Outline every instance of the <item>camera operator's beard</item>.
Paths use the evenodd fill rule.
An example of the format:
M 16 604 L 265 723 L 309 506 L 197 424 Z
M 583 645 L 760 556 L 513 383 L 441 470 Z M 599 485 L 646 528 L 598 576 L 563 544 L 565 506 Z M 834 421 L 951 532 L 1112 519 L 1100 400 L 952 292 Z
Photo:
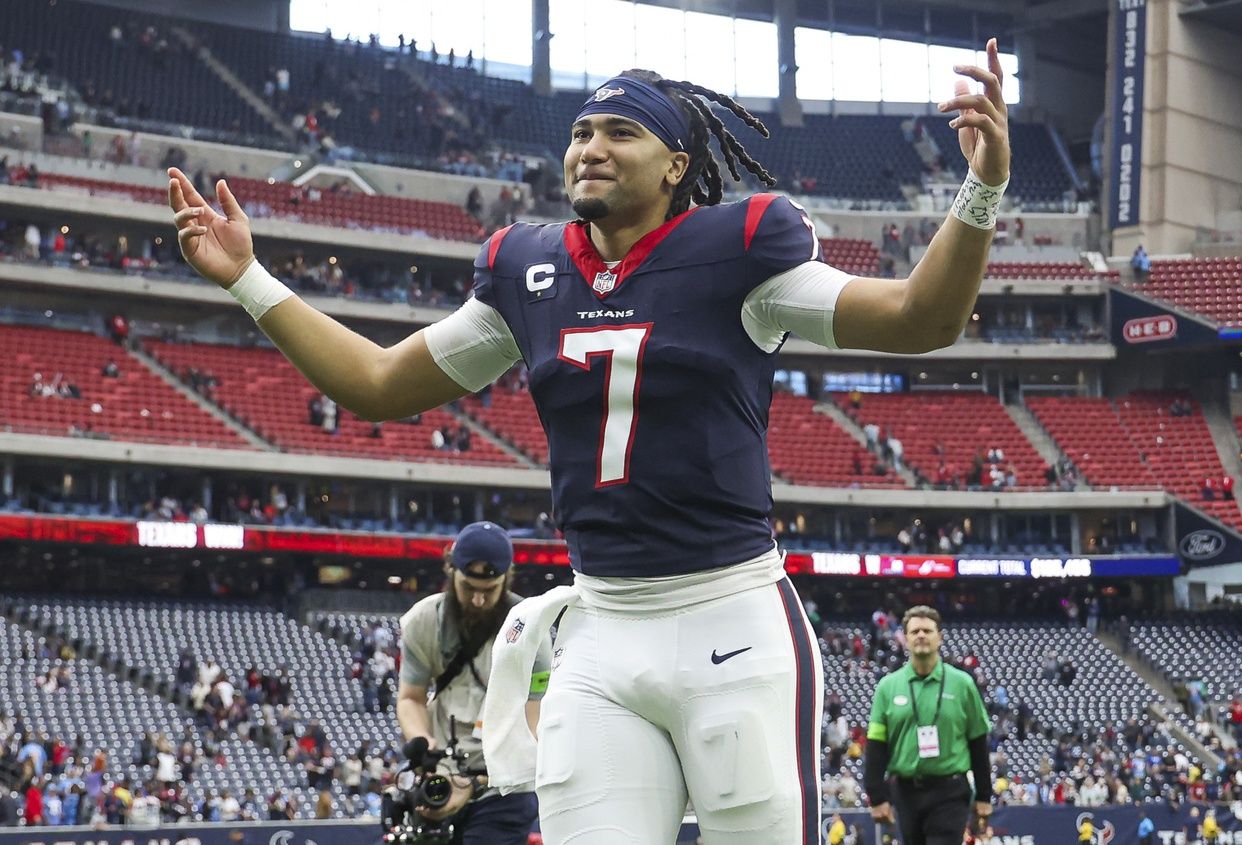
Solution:
M 455 614 L 461 625 L 461 632 L 463 640 L 481 643 L 493 640 L 503 624 L 510 608 L 505 598 L 506 591 L 503 587 L 497 602 L 490 608 L 478 609 L 470 605 L 463 606 L 459 600 L 451 577 L 445 589 L 446 612 Z

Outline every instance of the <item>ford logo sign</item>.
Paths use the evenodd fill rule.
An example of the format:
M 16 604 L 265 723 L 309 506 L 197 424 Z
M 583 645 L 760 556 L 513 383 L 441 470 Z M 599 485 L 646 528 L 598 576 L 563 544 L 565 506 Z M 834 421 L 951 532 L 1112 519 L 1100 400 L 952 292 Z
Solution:
M 1180 547 L 1181 554 L 1189 560 L 1200 561 L 1211 559 L 1219 555 L 1225 547 L 1225 538 L 1220 532 L 1209 529 L 1201 529 L 1188 534 L 1181 540 Z

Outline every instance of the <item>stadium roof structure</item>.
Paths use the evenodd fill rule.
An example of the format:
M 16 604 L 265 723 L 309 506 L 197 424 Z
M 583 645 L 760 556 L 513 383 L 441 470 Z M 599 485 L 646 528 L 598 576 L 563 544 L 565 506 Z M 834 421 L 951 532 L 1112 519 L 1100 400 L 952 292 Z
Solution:
M 1203 22 L 1212 25 L 1237 33 L 1242 34 L 1242 0 L 1196 0 L 1183 7 L 1179 13 L 1181 17 Z
M 889 37 L 899 37 L 904 33 L 921 40 L 924 36 L 937 40 L 976 42 L 988 34 L 999 34 L 1003 40 L 1012 32 L 1092 16 L 1107 15 L 1108 0 L 899 0 L 795 0 L 798 24 L 860 34 L 882 34 Z M 780 0 L 636 0 L 644 4 L 772 21 Z M 1241 4 L 1242 0 L 1215 0 L 1214 5 Z

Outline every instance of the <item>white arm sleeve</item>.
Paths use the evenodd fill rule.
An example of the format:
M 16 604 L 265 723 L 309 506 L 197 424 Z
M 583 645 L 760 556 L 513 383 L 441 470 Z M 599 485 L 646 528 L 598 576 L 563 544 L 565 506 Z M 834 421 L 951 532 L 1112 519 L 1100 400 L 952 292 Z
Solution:
M 507 324 L 496 309 L 471 297 L 458 309 L 447 317 L 427 327 L 424 331 L 424 336 L 434 361 L 445 373 L 462 387 L 472 392 L 478 391 L 495 380 L 521 358 L 521 354 Z
M 833 319 L 838 296 L 845 286 L 856 277 L 819 261 L 808 261 L 772 277 L 752 290 L 743 303 L 741 316 L 744 328 L 754 343 L 765 352 L 773 352 L 779 347 L 786 333 L 791 332 L 804 339 L 831 349 L 837 348 L 833 330 Z

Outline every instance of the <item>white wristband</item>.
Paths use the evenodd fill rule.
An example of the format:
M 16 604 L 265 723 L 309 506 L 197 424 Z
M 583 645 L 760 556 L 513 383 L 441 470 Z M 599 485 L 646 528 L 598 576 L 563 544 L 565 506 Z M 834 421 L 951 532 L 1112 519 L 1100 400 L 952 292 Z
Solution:
M 252 318 L 257 321 L 270 309 L 294 294 L 292 290 L 271 275 L 255 258 L 236 282 L 227 289 L 228 293 L 241 304 Z
M 990 186 L 983 183 L 972 171 L 968 171 L 968 175 L 952 205 L 951 212 L 953 216 L 972 227 L 985 230 L 995 228 L 1000 201 L 1009 182 L 1008 178 L 1001 186 Z

